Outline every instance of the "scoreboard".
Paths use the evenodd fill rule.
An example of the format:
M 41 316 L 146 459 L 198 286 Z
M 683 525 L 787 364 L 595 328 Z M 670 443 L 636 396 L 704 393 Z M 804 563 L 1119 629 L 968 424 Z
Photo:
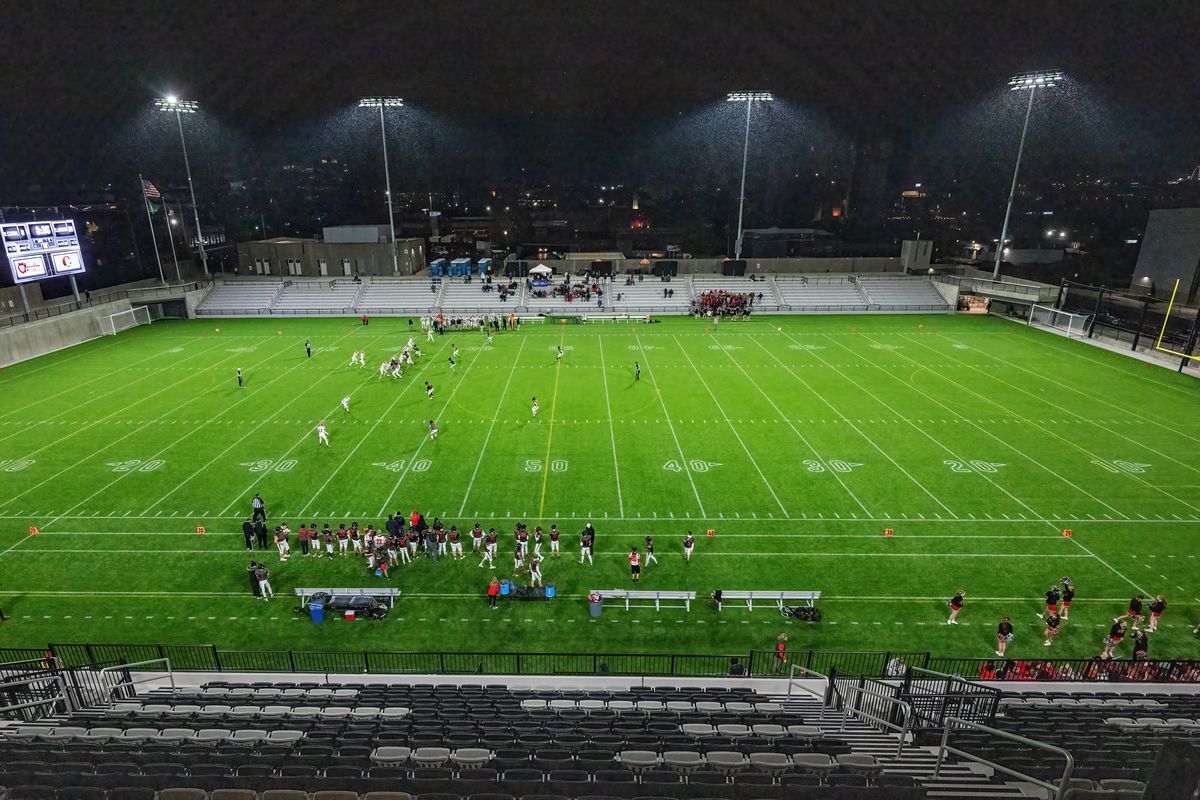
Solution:
M 22 223 L 2 223 L 0 227 L 8 263 L 15 283 L 24 283 L 53 277 L 77 274 L 85 271 L 78 237 L 73 220 L 48 220 Z

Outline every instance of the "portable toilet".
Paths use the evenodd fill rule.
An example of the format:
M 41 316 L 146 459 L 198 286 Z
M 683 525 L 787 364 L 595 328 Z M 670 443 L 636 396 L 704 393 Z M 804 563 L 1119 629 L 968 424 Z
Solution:
M 451 263 L 451 276 L 465 277 L 469 275 L 471 270 L 471 258 L 462 257 L 453 260 Z
M 492 271 L 492 258 L 480 258 L 478 262 L 477 261 L 478 272 L 480 276 L 486 276 Z
M 429 264 L 430 277 L 441 277 L 445 272 L 447 263 L 445 258 L 436 258 Z

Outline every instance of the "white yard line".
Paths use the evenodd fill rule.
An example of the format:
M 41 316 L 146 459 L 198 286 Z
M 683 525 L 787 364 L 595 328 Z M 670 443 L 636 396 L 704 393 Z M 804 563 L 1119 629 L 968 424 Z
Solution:
M 406 463 L 404 468 L 397 480 L 395 485 L 381 506 L 375 516 L 382 516 L 387 513 L 387 509 L 392 505 L 392 500 L 403 481 L 411 471 L 414 464 L 426 443 L 432 440 L 427 433 L 421 440 Z M 464 384 L 471 369 L 479 360 L 481 351 L 476 351 L 476 355 L 472 359 L 459 379 L 449 393 L 442 407 L 442 414 L 449 407 L 459 389 Z M 437 415 L 434 418 L 436 422 Z
M 490 424 L 465 491 L 463 500 L 458 515 L 463 516 L 468 500 L 497 420 L 519 360 L 528 337 L 522 335 L 517 353 L 513 359 L 508 376 L 500 393 L 496 413 L 493 417 Z M 547 469 L 550 465 L 545 465 Z
M 693 477 L 692 472 L 670 417 L 671 416 L 662 397 L 661 391 L 657 388 L 657 382 L 652 376 L 647 352 L 642 346 L 640 334 L 634 334 L 641 355 L 639 360 L 646 361 L 647 378 L 654 382 L 653 390 L 658 399 L 677 449 L 682 467 L 687 476 L 697 502 L 701 517 L 705 516 L 705 510 Z
M 899 463 L 839 410 L 794 370 L 755 338 L 751 340 L 772 358 L 809 391 L 837 415 L 866 442 L 897 468 L 902 473 L 916 486 L 947 512 L 954 521 L 960 518 L 921 482 Z M 790 335 L 784 334 L 787 338 L 792 339 Z
M 1030 420 L 1028 424 L 1063 442 L 1068 446 L 1086 455 L 1092 459 L 1103 460 L 1102 456 L 1082 446 L 1070 439 L 1062 436 L 1053 430 Z M 1200 506 L 1196 506 L 1135 474 L 1129 472 L 1128 477 L 1155 491 L 1156 491 L 1194 511 L 1200 511 Z M 1004 409 L 1004 407 L 982 394 L 969 389 L 964 386 L 964 390 L 999 408 Z M 906 356 L 902 356 L 915 363 L 920 363 Z
M 1096 554 L 1072 536 L 1070 539 L 1076 545 L 1085 551 L 1086 554 L 1102 564 L 1112 572 L 1135 588 L 1144 595 L 1149 597 L 1153 597 L 1154 593 L 1147 591 Z
M 1074 349 L 1080 342 L 1076 342 L 1052 329 L 1032 328 L 1048 334 L 1053 338 L 1045 339 L 1029 337 L 1030 340 L 1050 351 L 1065 361 L 1072 361 L 1078 358 L 1091 362 L 1092 365 L 1118 372 L 1122 376 L 1139 383 L 1139 388 L 1146 389 L 1162 393 L 1173 392 L 1181 396 L 1176 399 L 1193 400 L 1196 391 L 1157 382 L 1146 385 L 1141 384 L 1127 365 L 1120 366 L 1105 362 L 1103 354 L 1115 352 L 1102 346 L 1088 345 L 1082 348 Z M 1062 386 L 1056 379 L 1014 364 L 1010 365 L 1057 385 Z M 1004 320 L 1022 327 L 1031 327 L 1022 322 L 1012 320 Z M 953 336 L 960 337 L 968 334 L 957 331 Z M 1154 363 L 1154 366 L 1169 369 L 1167 365 Z M 1081 391 L 1090 401 L 1096 398 Z M 996 360 L 1007 362 L 998 356 L 992 355 Z M 1130 414 L 1139 415 L 1139 411 L 1129 411 Z M 1125 358 L 1131 358 L 1121 353 L 1115 353 Z M 1047 342 L 1054 342 L 1056 346 L 1051 346 Z
M 206 397 L 206 393 L 198 393 L 190 399 L 178 406 L 167 409 L 163 414 L 148 423 L 136 427 L 124 435 L 108 443 L 48 477 L 19 493 L 8 498 L 6 505 L 10 505 L 14 501 L 77 467 L 102 453 L 118 443 L 144 431 L 145 427 L 152 424 L 192 402 Z M 158 394 L 174 387 L 188 379 L 184 378 L 154 393 Z M 52 445 L 47 445 L 29 454 L 32 455 Z M 72 434 L 82 432 L 92 425 L 77 430 Z M 65 513 L 57 517 L 61 519 L 69 515 Z M 273 354 L 263 361 L 271 359 L 276 354 Z M 67 511 L 78 507 L 78 503 Z M 148 395 L 145 399 L 155 395 Z M 112 412 L 116 414 L 121 412 Z
M 1200 473 L 1200 468 L 1182 461 L 1147 445 L 1144 441 L 1125 435 L 1104 425 L 1103 422 L 1087 418 L 1068 408 L 1047 399 L 1046 395 L 1033 392 L 1003 379 L 994 373 L 980 368 L 951 354 L 944 353 L 921 342 L 914 342 L 938 355 L 951 357 L 957 363 L 1033 398 L 1064 413 L 1093 425 L 1140 448 L 1165 458 L 1194 472 Z M 1178 435 L 1196 442 L 1200 442 L 1200 438 L 1190 436 L 1177 427 L 1170 427 L 1160 422 L 1152 415 L 1145 414 L 1144 410 L 1132 410 L 1108 401 L 1101 395 L 1083 392 L 1069 385 L 1033 373 L 1038 377 L 1051 382 L 1059 389 L 1068 389 L 1084 396 L 1089 402 L 1103 404 L 1141 422 L 1149 422 L 1167 430 L 1174 435 Z M 1010 366 L 1016 366 L 1005 360 L 981 350 L 970 351 Z M 947 337 L 947 341 L 953 341 L 952 337 Z
M 111 418 L 129 411 L 131 408 L 175 387 L 184 382 L 197 377 L 196 373 L 192 373 L 149 394 L 139 397 L 131 402 L 123 404 L 117 409 L 94 421 L 79 427 L 72 427 L 69 433 L 36 449 L 25 454 L 24 457 L 35 455 L 47 449 L 61 445 L 65 441 L 98 425 Z M 20 427 L 13 433 L 0 438 L 0 442 L 27 432 L 25 428 Z M 118 391 L 128 392 L 131 384 L 123 384 Z M 194 354 L 200 356 L 210 353 L 211 349 Z M 164 414 L 152 420 L 153 423 L 167 414 Z
M 757 461 L 738 432 L 736 427 L 716 397 L 708 383 L 695 365 L 681 342 L 676 337 L 675 341 L 687 362 L 712 400 L 715 406 L 726 422 L 764 484 L 785 516 L 789 513 L 770 484 Z
M 824 557 L 847 558 L 946 558 L 1085 559 L 1101 560 L 1090 552 L 1065 554 L 989 553 L 904 553 L 878 552 L 874 553 L 821 551 L 806 552 L 788 551 L 753 551 L 742 552 L 701 553 L 696 559 L 731 558 L 817 558 Z M 117 554 L 129 554 L 143 556 L 151 556 L 165 554 L 185 554 L 191 556 L 232 556 L 243 557 L 248 554 L 262 554 L 268 551 L 239 549 L 219 550 L 195 549 L 151 549 L 145 548 L 123 549 L 41 548 L 36 550 L 20 550 L 17 555 L 36 555 L 48 553 Z M 596 551 L 595 556 L 628 556 L 628 551 Z M 571 567 L 571 559 L 565 559 L 563 563 Z M 675 557 L 681 557 L 682 553 L 675 553 Z M 297 557 L 302 558 L 296 549 Z
M 722 351 L 772 407 L 792 430 L 808 450 L 819 460 L 825 462 L 824 458 L 783 412 L 773 400 L 727 350 L 722 349 Z M 828 470 L 828 474 L 838 482 L 849 496 L 863 511 L 867 516 L 871 516 L 871 512 L 846 484 L 836 471 Z
M 624 516 L 623 501 L 620 480 L 619 464 L 616 449 L 612 413 L 607 378 L 607 367 L 604 359 L 603 336 L 598 334 L 597 338 L 599 345 L 601 368 L 608 421 L 608 425 L 610 429 L 610 440 L 613 456 L 616 486 L 620 515 Z
M 85 601 L 92 596 L 152 598 L 203 597 L 222 599 L 227 598 L 260 602 L 258 598 L 247 592 L 209 592 L 169 591 L 161 592 L 109 591 L 89 591 L 81 593 L 77 591 L 17 590 L 2 590 L 0 596 L 31 596 L 64 597 Z M 848 596 L 822 595 L 822 601 L 886 603 L 937 602 L 944 604 L 946 598 L 939 596 Z M 413 591 L 404 591 L 404 597 L 441 600 L 480 599 L 478 593 L 448 593 Z M 1040 598 L 1028 597 L 1008 597 L 970 596 L 970 603 L 989 602 L 1038 602 Z M 1073 603 L 1119 603 L 1129 601 L 1127 597 L 1107 598 L 1076 598 Z M 282 591 L 276 594 L 283 601 L 296 595 Z M 559 597 L 583 598 L 584 594 L 567 594 L 559 592 Z M 739 609 L 730 601 L 731 609 L 728 613 L 735 612 Z M 1192 605 L 1177 601 L 1177 605 Z
M 72 511 L 98 495 L 109 490 L 112 486 L 129 476 L 135 474 L 134 470 L 120 474 L 109 482 L 68 509 L 67 512 L 52 519 L 42 527 L 48 527 L 68 515 Z M 155 460 L 162 454 L 173 448 L 203 428 L 194 428 L 176 439 L 150 456 L 148 460 Z M 307 363 L 307 359 L 299 362 L 294 366 L 265 382 L 262 386 L 267 386 L 288 374 L 293 370 Z M 211 417 L 212 421 L 218 419 L 227 413 L 237 409 L 238 405 L 231 405 Z M 345 334 L 335 341 L 339 342 L 350 334 Z M 274 413 L 282 411 L 282 407 Z
M 773 523 L 862 523 L 866 522 L 960 524 L 993 523 L 1010 525 L 1045 522 L 1041 517 L 973 517 L 957 518 L 909 516 L 902 513 L 887 517 L 839 516 L 757 516 L 723 515 L 702 517 L 666 512 L 657 515 L 645 516 L 609 516 L 603 518 L 610 521 L 649 522 L 692 521 L 754 524 L 759 527 Z M 61 515 L 60 519 L 89 520 L 190 520 L 209 519 L 243 520 L 246 515 L 197 514 L 193 511 L 173 511 L 149 516 L 117 513 Z M 1194 526 L 1200 517 L 1131 519 L 1127 518 L 1111 519 L 1096 516 L 1082 517 L 1056 517 L 1061 522 L 1093 523 L 1100 525 L 1132 524 L 1141 525 L 1166 524 Z M 26 514 L 0 515 L 0 519 L 34 521 L 38 514 L 31 512 Z M 481 517 L 507 519 L 525 519 L 524 515 L 484 512 Z M 576 512 L 579 518 L 597 516 L 597 511 L 592 509 Z M 559 516 L 569 516 L 573 511 L 560 512 Z M 370 512 L 362 511 L 359 516 L 370 517 Z M 123 531 L 110 531 L 114 535 L 122 535 Z M 44 531 L 48 536 L 55 533 Z
M 1010 492 L 986 474 L 976 471 L 975 475 L 983 479 L 1026 510 L 1035 517 L 1058 531 L 1057 525 L 1041 515 L 1028 504 Z M 857 381 L 838 368 L 830 365 L 825 360 L 817 351 L 810 351 L 814 357 L 855 386 L 866 396 L 870 397 L 880 404 L 882 408 L 887 408 L 888 404 Z M 963 457 L 933 436 L 919 425 L 911 421 L 906 421 L 908 425 L 956 460 L 963 461 Z
M 165 494 L 141 512 L 141 516 L 148 516 L 152 510 L 177 491 L 210 467 L 219 459 L 256 433 L 259 429 L 268 423 L 276 416 L 288 408 L 291 404 L 304 397 L 304 393 L 299 393 L 279 407 L 264 420 L 258 423 L 234 442 L 226 447 L 184 479 L 178 482 Z M 289 368 L 276 377 L 267 381 L 263 385 L 268 385 L 273 381 L 284 377 L 294 370 L 299 368 L 306 363 L 307 359 Z
M 951 406 L 941 401 L 935 396 L 919 388 L 911 381 L 906 382 L 896 381 L 906 388 L 919 394 L 931 403 L 944 409 L 948 412 L 995 441 L 1021 458 L 1033 464 L 1115 514 L 1128 519 L 1129 515 L 1117 509 L 1103 500 L 1067 478 L 1056 470 L 1037 460 L 1026 451 L 997 436 L 979 424 L 962 416 Z M 918 367 L 922 366 L 920 362 L 896 351 L 896 355 L 909 361 Z M 985 396 L 970 390 L 960 384 L 955 385 L 984 400 L 988 400 Z M 889 373 L 887 367 L 873 362 L 870 367 Z M 860 355 L 839 342 L 837 344 L 855 355 Z M 1005 408 L 992 401 L 988 401 L 1000 408 Z M 870 334 L 864 336 L 870 341 Z
M 47 422 L 69 414 L 72 419 L 78 419 L 80 409 L 87 404 L 103 398 L 115 393 L 128 391 L 128 384 L 122 384 L 117 388 L 99 395 L 88 394 L 83 402 L 79 404 L 47 417 L 42 417 L 38 422 Z M 39 405 L 46 404 L 63 395 L 72 395 L 79 397 L 81 389 L 95 382 L 105 380 L 111 381 L 113 376 L 107 371 L 97 377 L 77 383 L 67 380 L 68 388 L 54 394 L 38 398 Z M 133 368 L 148 361 L 167 355 L 174 355 L 161 350 L 141 360 L 128 365 L 123 365 L 123 369 Z M 15 414 L 27 413 L 19 404 L 15 410 L 0 414 L 0 421 Z M 171 366 L 149 370 L 150 373 L 176 368 L 177 364 Z M 0 437 L 1 441 L 9 437 Z M 20 377 L 13 381 L 20 381 Z
M 302 517 L 306 516 L 308 510 L 333 479 L 347 464 L 358 450 L 370 437 L 401 399 L 405 396 L 406 392 L 418 383 L 418 378 L 425 374 L 425 369 L 433 363 L 434 355 L 432 352 L 429 356 L 430 360 L 422 368 L 396 396 L 383 413 L 371 426 L 355 445 L 335 470 L 331 471 L 326 480 L 305 504 L 296 516 Z M 438 348 L 436 355 L 440 355 L 445 349 L 445 344 Z

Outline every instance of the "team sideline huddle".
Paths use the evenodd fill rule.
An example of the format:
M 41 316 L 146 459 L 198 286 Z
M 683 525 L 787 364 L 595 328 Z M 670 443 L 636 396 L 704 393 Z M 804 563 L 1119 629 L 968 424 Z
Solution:
M 478 522 L 465 532 L 453 524 L 448 527 L 436 516 L 430 524 L 417 510 L 406 517 L 398 511 L 389 516 L 380 530 L 370 523 L 361 528 L 358 522 L 319 525 L 315 522 L 299 525 L 296 535 L 301 557 L 321 559 L 357 557 L 363 560 L 366 570 L 378 577 L 389 578 L 391 568 L 409 564 L 422 555 L 434 563 L 443 558 L 464 562 L 468 557 L 463 544 L 469 539 L 471 545 L 471 558 L 479 557 L 478 567 L 493 570 L 497 565 L 500 535 L 493 526 L 485 530 Z M 560 559 L 562 534 L 557 525 L 535 526 L 531 532 L 525 523 L 517 523 L 512 533 L 513 576 L 528 575 L 531 586 L 544 586 L 542 568 L 547 559 Z M 259 493 L 252 500 L 252 515 L 243 522 L 242 529 L 247 551 L 266 549 L 273 544 L 282 563 L 292 556 L 292 530 L 285 524 L 275 525 L 271 534 L 268 530 L 265 504 Z M 626 555 L 632 581 L 639 582 L 643 565 L 657 564 L 654 536 L 646 535 L 644 553 L 636 546 Z M 595 527 L 589 521 L 579 534 L 579 564 L 593 565 L 596 536 Z M 695 547 L 695 536 L 689 530 L 682 540 L 684 563 L 690 565 Z M 261 598 L 269 599 L 264 591 Z

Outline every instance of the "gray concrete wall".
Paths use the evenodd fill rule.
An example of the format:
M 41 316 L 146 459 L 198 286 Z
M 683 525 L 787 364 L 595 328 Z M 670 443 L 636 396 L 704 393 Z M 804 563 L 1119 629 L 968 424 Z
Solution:
M 390 276 L 394 273 L 389 243 L 336 243 L 302 240 L 276 242 L 268 241 L 243 242 L 238 245 L 239 276 L 257 276 L 256 265 L 259 260 L 270 261 L 270 277 L 286 279 L 293 276 L 288 273 L 288 260 L 300 261 L 301 277 L 344 278 L 343 259 L 350 259 L 351 274 Z M 396 242 L 399 275 L 411 275 L 426 267 L 423 241 L 419 239 L 401 239 Z M 321 276 L 320 263 L 323 258 L 326 264 L 328 276 Z
M 101 335 L 96 319 L 131 309 L 130 300 L 122 300 L 77 311 L 0 330 L 0 366 L 6 366 L 73 346 L 97 338 Z
M 24 313 L 20 292 L 20 290 L 16 285 L 11 287 L 0 287 L 0 317 L 4 317 Z M 31 307 L 39 307 L 45 304 L 41 291 L 40 283 L 36 282 L 25 284 L 26 295 Z
M 773 258 L 747 259 L 746 274 L 791 273 L 821 274 L 826 273 L 862 273 L 903 272 L 903 260 L 899 257 L 851 257 L 811 258 Z M 678 259 L 677 263 L 679 274 L 721 274 L 723 266 L 723 259 Z M 650 260 L 650 264 L 643 264 L 637 259 L 623 259 L 613 263 L 617 273 L 652 269 L 655 260 Z M 586 269 L 586 264 L 573 264 L 567 261 L 544 262 L 559 274 L 569 269 Z

